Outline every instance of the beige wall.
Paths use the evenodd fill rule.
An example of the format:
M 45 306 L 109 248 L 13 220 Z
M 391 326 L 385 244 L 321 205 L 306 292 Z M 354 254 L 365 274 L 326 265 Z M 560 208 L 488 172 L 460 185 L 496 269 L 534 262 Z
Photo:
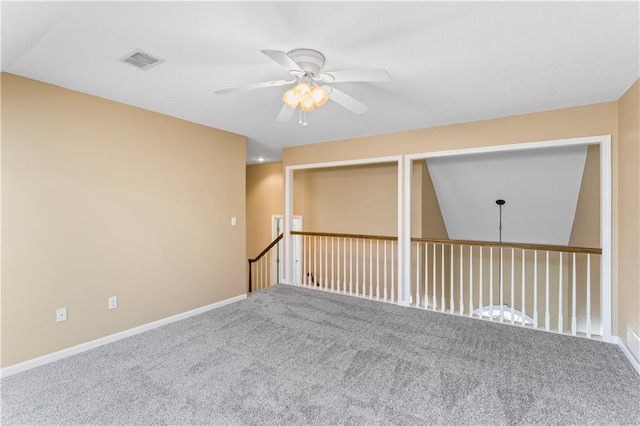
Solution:
M 592 145 L 588 147 L 580 192 L 578 198 L 574 220 L 569 242 L 569 246 L 600 248 L 600 145 Z M 587 256 L 578 254 L 576 258 L 577 303 L 578 329 L 585 329 L 585 325 L 587 298 L 587 268 L 590 272 L 590 294 L 592 327 L 599 327 L 600 321 L 600 256 L 591 255 L 590 264 L 587 263 Z M 568 282 L 572 282 L 573 276 L 573 268 L 568 268 Z
M 590 145 L 588 148 L 582 180 L 576 208 L 572 230 L 569 241 L 569 246 L 588 247 L 601 247 L 600 242 L 600 145 Z
M 245 199 L 245 137 L 8 74 L 2 74 L 2 367 L 245 293 L 246 272 Z M 55 323 L 55 309 L 61 307 L 68 308 L 68 321 Z M 120 304 L 116 310 L 107 311 L 107 298 L 116 295 Z M 231 216 L 238 217 L 238 226 L 230 227 Z
M 354 166 L 299 170 L 294 172 L 294 214 L 303 215 L 303 227 L 305 231 L 397 236 L 397 163 L 383 163 Z
M 421 160 L 416 162 L 420 165 L 422 172 L 421 193 L 422 213 L 422 225 L 421 234 L 423 238 L 431 238 L 448 239 L 448 234 L 439 203 L 426 161 Z
M 639 170 L 640 158 L 640 79 L 634 84 L 619 101 L 619 170 L 619 224 L 620 228 L 619 265 L 619 336 L 626 343 L 627 327 L 631 328 L 636 334 L 640 336 L 640 174 Z
M 284 202 L 283 190 L 284 186 L 282 162 L 246 166 L 246 198 L 247 220 L 247 256 L 252 258 L 259 254 L 272 240 L 271 229 L 272 215 L 282 215 Z
M 283 154 L 284 166 L 313 163 L 449 150 L 547 140 L 551 140 L 600 135 L 611 135 L 612 141 L 612 282 L 613 313 L 618 311 L 618 143 L 618 102 L 609 102 L 586 106 L 445 126 L 393 133 L 311 145 L 285 148 Z M 616 334 L 618 317 L 614 315 L 613 322 L 613 330 Z M 621 225 L 626 226 L 626 219 Z

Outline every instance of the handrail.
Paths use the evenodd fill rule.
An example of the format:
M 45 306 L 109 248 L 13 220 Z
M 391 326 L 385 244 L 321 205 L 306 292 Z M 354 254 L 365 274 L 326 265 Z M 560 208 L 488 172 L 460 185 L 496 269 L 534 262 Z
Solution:
M 316 232 L 300 231 L 291 231 L 291 235 L 298 235 L 315 236 L 328 237 L 351 238 L 363 239 L 380 240 L 393 241 L 397 241 L 397 237 L 393 236 L 383 236 L 369 235 L 355 234 L 333 233 Z
M 258 261 L 272 249 L 279 241 L 283 239 L 283 233 L 277 236 L 259 255 L 252 259 L 248 259 L 249 269 L 248 277 L 249 279 L 249 292 L 252 292 L 252 264 Z
M 411 242 L 420 242 L 455 245 L 483 246 L 524 249 L 529 250 L 539 250 L 574 253 L 597 254 L 602 254 L 602 248 L 597 248 L 564 246 L 535 244 L 513 243 L 504 243 L 481 241 L 440 239 L 432 238 L 411 237 Z M 298 235 L 347 238 L 366 239 L 376 240 L 397 241 L 397 237 L 393 236 L 381 236 L 354 234 L 332 233 L 297 231 L 291 231 L 291 235 Z
M 597 248 L 566 246 L 534 244 L 516 243 L 504 243 L 468 240 L 452 240 L 444 239 L 424 238 L 412 237 L 411 242 L 426 242 L 458 245 L 479 246 L 484 246 L 508 248 L 532 250 L 552 251 L 559 252 L 594 254 L 602 254 L 602 249 Z
M 283 238 L 283 233 L 281 233 L 278 237 L 271 242 L 259 255 L 252 259 L 248 259 L 249 264 L 256 262 L 259 260 L 272 248 Z

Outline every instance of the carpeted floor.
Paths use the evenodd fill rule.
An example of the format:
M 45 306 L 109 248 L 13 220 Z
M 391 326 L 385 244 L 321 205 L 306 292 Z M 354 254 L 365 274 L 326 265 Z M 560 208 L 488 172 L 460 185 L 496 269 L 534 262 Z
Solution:
M 608 344 L 447 315 L 288 286 L 276 286 L 250 295 L 243 301 L 38 368 L 2 379 L 2 424 L 328 424 L 598 424 L 640 424 L 640 378 L 617 347 Z

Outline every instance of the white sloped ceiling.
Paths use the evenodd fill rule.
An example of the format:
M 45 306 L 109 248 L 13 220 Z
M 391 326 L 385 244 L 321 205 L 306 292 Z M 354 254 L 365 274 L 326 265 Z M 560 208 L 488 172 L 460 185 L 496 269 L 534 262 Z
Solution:
M 498 241 L 499 209 L 494 201 L 504 198 L 502 241 L 559 245 L 568 245 L 572 228 L 585 165 L 587 146 L 579 146 L 511 152 L 431 158 L 427 162 L 450 239 Z

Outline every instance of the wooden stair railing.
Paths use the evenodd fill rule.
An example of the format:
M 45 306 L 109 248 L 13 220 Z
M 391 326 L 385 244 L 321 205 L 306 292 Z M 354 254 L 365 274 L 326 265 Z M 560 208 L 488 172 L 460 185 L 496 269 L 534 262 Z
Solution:
M 252 264 L 257 262 L 261 260 L 274 246 L 276 246 L 283 237 L 283 233 L 282 233 L 271 242 L 259 255 L 252 259 L 248 259 L 249 267 L 249 292 L 252 292 Z
M 398 246 L 398 236 L 389 236 L 299 231 L 291 231 L 291 235 L 299 239 L 300 254 L 298 271 L 303 272 L 294 276 L 292 284 L 338 292 L 361 297 L 469 316 L 495 316 L 494 308 L 499 309 L 500 322 L 508 321 L 513 325 L 517 324 L 573 335 L 598 336 L 605 332 L 605 319 L 601 318 L 601 248 L 411 237 L 407 251 Z M 397 263 L 401 252 L 409 262 Z M 399 270 L 405 272 L 400 281 Z M 529 321 L 526 313 L 534 313 Z M 518 318 L 515 310 L 523 313 Z
M 452 245 L 479 246 L 486 246 L 532 250 L 577 253 L 602 254 L 602 249 L 598 248 L 548 245 L 519 243 L 504 243 L 483 241 L 463 240 L 457 240 L 428 238 L 412 237 L 410 242 L 423 242 Z M 291 231 L 291 235 L 312 236 L 323 237 L 349 238 L 366 240 L 397 241 L 397 236 L 384 236 L 370 235 L 320 232 L 296 231 Z

